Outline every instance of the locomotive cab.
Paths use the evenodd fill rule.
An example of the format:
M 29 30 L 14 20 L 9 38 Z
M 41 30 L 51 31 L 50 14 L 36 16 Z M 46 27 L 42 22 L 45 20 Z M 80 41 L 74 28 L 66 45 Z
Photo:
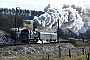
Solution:
M 20 39 L 22 43 L 28 43 L 29 35 L 29 31 L 27 29 L 23 29 L 25 30 L 22 30 L 20 35 Z

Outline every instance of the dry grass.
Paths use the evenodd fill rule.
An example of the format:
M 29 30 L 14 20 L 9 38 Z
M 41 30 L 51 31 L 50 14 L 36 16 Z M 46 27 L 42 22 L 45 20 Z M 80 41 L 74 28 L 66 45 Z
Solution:
M 37 58 L 33 58 L 22 56 L 16 56 L 18 57 L 9 58 L 11 57 L 1 58 L 0 59 L 1 60 L 59 60 L 58 56 L 57 58 L 49 57 L 48 59 L 48 56 L 38 56 Z M 87 60 L 87 59 L 86 55 L 79 55 L 81 56 L 68 57 L 61 57 L 60 60 Z

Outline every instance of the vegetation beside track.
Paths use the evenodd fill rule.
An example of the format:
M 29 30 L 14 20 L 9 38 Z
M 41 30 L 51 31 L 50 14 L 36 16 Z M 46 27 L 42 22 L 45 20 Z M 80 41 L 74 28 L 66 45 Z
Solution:
M 53 59 L 53 57 L 43 56 L 45 57 L 41 56 L 38 56 L 38 58 L 36 57 L 37 58 L 33 58 L 22 56 L 15 56 L 17 57 L 12 57 L 0 58 L 0 60 L 2 59 L 5 60 L 59 60 L 59 58 L 58 57 L 54 57 Z M 60 60 L 87 60 L 88 57 L 86 55 L 82 55 L 78 56 L 79 55 L 71 57 L 67 57 L 65 56 L 60 58 Z

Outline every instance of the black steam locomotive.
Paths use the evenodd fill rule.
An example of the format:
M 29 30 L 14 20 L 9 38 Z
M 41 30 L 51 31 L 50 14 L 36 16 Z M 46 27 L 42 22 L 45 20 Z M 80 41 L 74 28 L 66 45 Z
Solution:
M 48 43 L 46 42 L 50 43 L 53 42 L 57 42 L 57 33 L 44 32 L 34 31 L 29 31 L 28 29 L 24 29 L 20 31 L 22 32 L 19 33 L 19 37 L 18 37 L 21 42 L 24 43 L 38 43 L 36 42 L 40 41 L 44 43 Z

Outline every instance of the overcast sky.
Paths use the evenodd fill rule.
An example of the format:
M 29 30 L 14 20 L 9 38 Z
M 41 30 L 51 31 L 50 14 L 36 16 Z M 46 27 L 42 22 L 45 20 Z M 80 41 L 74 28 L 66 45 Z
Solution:
M 26 9 L 35 10 L 39 10 L 43 11 L 43 10 L 49 3 L 51 6 L 52 7 L 55 8 L 53 7 L 60 9 L 61 8 L 63 4 L 70 4 L 70 5 L 74 4 L 79 6 L 83 6 L 89 4 L 90 4 L 90 0 L 0 0 L 0 8 L 13 8 L 20 7 L 22 9 Z

